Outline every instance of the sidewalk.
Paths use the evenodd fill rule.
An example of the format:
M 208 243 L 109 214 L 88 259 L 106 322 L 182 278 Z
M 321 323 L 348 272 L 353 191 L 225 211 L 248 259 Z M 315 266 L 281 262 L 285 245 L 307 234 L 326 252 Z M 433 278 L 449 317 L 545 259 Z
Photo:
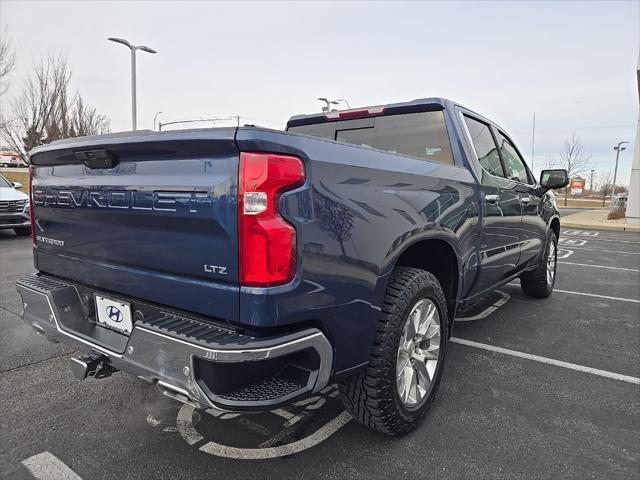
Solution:
M 574 214 L 561 218 L 561 223 L 562 227 L 610 230 L 625 231 L 640 232 L 640 227 L 632 226 L 626 226 L 626 219 L 607 220 L 608 209 L 600 209 L 592 210 L 584 210 Z

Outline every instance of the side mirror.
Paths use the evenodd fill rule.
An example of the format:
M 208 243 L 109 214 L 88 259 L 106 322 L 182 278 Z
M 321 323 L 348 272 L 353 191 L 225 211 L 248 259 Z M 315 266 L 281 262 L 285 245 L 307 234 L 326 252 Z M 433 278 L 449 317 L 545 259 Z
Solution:
M 568 185 L 569 183 L 568 173 L 567 170 L 561 169 L 553 169 L 551 170 L 543 170 L 540 175 L 540 185 L 544 191 L 562 188 Z
M 16 189 L 20 189 L 24 186 L 21 183 L 17 182 L 12 182 L 12 186 Z

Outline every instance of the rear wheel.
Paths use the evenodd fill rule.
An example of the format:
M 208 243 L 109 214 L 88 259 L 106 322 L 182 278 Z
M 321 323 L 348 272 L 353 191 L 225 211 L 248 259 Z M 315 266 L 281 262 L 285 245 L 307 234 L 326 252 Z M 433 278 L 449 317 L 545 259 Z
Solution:
M 544 252 L 539 264 L 535 270 L 526 273 L 521 276 L 521 287 L 524 293 L 528 296 L 538 298 L 546 298 L 550 296 L 554 287 L 556 278 L 557 256 L 557 238 L 554 232 L 550 230 L 548 233 Z
M 30 236 L 31 234 L 31 228 L 29 227 L 20 227 L 14 229 L 16 235 L 21 236 Z
M 416 427 L 422 420 L 434 400 L 441 378 L 446 351 L 448 335 L 447 312 L 446 300 L 438 280 L 430 273 L 416 268 L 399 267 L 394 270 L 388 287 L 369 363 L 365 370 L 341 384 L 340 388 L 344 405 L 356 420 L 373 429 L 391 435 L 403 434 Z

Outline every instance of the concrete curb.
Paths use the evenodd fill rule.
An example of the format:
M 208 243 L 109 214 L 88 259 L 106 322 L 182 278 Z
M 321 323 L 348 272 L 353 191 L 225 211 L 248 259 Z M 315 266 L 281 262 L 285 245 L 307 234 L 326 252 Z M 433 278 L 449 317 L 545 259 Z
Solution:
M 607 203 L 608 204 L 604 207 L 600 205 L 596 206 L 579 206 L 581 205 L 573 206 L 569 206 L 559 205 L 558 208 L 559 211 L 566 210 L 572 210 L 576 209 L 581 210 L 608 210 L 609 204 Z
M 628 226 L 623 224 L 615 225 L 611 225 L 596 223 L 584 223 L 576 221 L 568 221 L 561 219 L 561 226 L 564 228 L 594 229 L 598 230 L 619 231 L 636 232 L 640 232 L 640 227 Z

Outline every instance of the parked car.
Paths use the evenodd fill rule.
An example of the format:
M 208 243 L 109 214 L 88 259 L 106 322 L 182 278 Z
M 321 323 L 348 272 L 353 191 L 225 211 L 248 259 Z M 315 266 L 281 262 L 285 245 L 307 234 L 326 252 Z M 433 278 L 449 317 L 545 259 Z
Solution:
M 565 170 L 545 170 L 537 183 L 509 135 L 492 121 L 451 101 L 433 98 L 398 104 L 292 117 L 285 132 L 252 127 L 158 132 L 145 131 L 63 140 L 35 149 L 31 155 L 32 211 L 38 226 L 34 241 L 35 274 L 20 278 L 16 285 L 25 305 L 23 319 L 38 332 L 87 352 L 70 363 L 77 378 L 103 378 L 120 369 L 156 385 L 165 395 L 197 407 L 243 412 L 272 409 L 316 392 L 337 381 L 346 407 L 359 422 L 387 434 L 401 434 L 417 426 L 431 405 L 440 381 L 457 308 L 519 277 L 525 295 L 545 298 L 554 288 L 560 217 L 547 192 L 568 185 Z
M 27 236 L 31 234 L 31 230 L 29 196 L 17 190 L 23 187 L 19 182 L 10 182 L 0 174 L 0 229 L 13 229 L 16 234 L 20 236 Z

